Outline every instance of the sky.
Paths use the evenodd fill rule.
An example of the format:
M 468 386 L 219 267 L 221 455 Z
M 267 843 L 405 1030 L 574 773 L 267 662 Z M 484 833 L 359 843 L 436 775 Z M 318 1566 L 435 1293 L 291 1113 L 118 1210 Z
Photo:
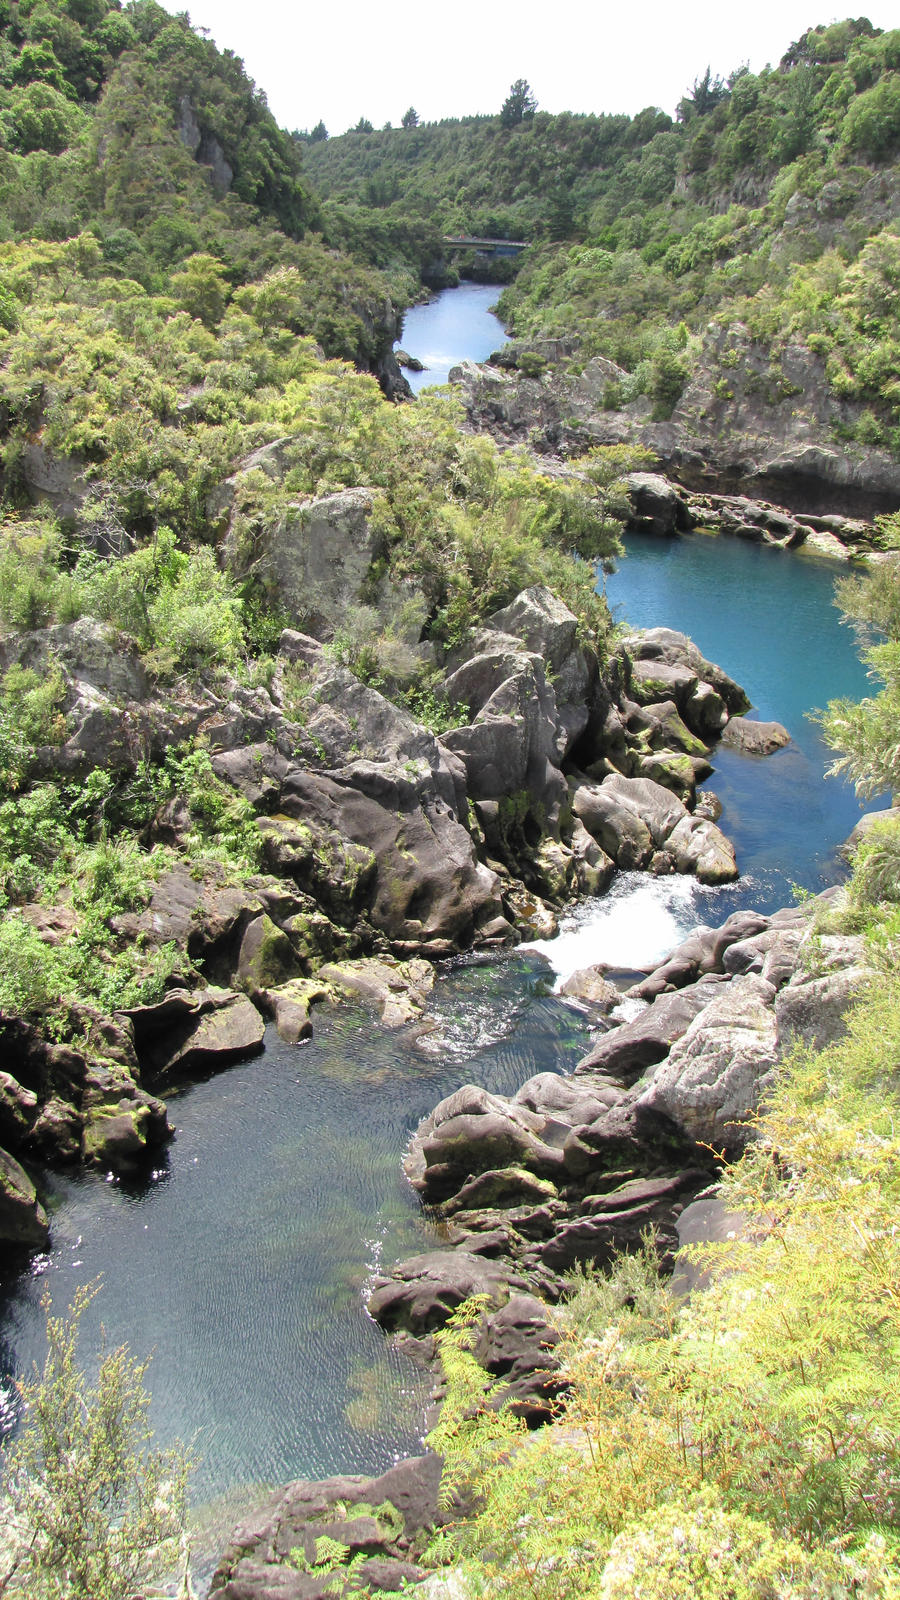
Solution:
M 377 128 L 389 122 L 396 126 L 411 104 L 423 121 L 499 111 L 513 81 L 525 77 L 545 111 L 635 112 L 654 104 L 671 113 L 708 63 L 722 77 L 746 61 L 754 72 L 777 62 L 790 43 L 812 25 L 862 13 L 884 30 L 898 25 L 897 0 L 880 0 L 839 11 L 828 10 L 828 0 L 756 0 L 747 7 L 718 0 L 649 0 L 637 5 L 618 0 L 573 0 L 557 8 L 545 1 L 458 0 L 452 8 L 411 0 L 239 0 L 161 0 L 172 13 L 187 9 L 194 25 L 205 28 L 220 47 L 234 50 L 265 95 L 278 122 L 289 129 L 310 128 L 323 119 L 330 134 L 343 132 L 364 116 Z

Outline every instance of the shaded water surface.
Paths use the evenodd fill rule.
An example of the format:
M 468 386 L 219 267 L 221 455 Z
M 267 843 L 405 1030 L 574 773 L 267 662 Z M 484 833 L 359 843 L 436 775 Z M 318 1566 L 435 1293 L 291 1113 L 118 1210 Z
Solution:
M 97 1345 L 102 1322 L 112 1343 L 126 1341 L 141 1358 L 151 1352 L 152 1421 L 159 1440 L 196 1439 L 195 1500 L 208 1502 L 246 1484 L 382 1469 L 420 1444 L 428 1384 L 416 1367 L 393 1351 L 363 1309 L 364 1284 L 377 1264 L 430 1247 L 436 1237 L 402 1176 L 398 1159 L 411 1131 L 440 1098 L 471 1078 L 506 1093 L 548 1061 L 570 1069 L 584 1050 L 586 1035 L 579 1017 L 544 995 L 541 962 L 517 956 L 497 965 L 464 959 L 437 982 L 429 1035 L 386 1034 L 356 1007 L 318 1010 L 314 1042 L 289 1048 L 272 1033 L 264 1056 L 190 1088 L 170 1104 L 177 1134 L 165 1165 L 146 1187 L 131 1191 L 96 1174 L 51 1179 L 54 1249 L 0 1299 L 0 1371 L 6 1375 L 6 1426 L 15 1418 L 9 1375 L 42 1355 L 40 1296 L 48 1285 L 58 1309 L 70 1302 L 76 1286 L 102 1276 L 102 1290 L 85 1318 L 85 1351 Z

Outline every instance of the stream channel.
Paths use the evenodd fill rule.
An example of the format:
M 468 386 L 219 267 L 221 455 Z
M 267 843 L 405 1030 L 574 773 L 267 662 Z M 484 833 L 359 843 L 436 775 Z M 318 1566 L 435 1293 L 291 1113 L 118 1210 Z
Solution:
M 79 1284 L 102 1278 L 102 1289 L 84 1318 L 84 1350 L 125 1341 L 140 1359 L 150 1354 L 151 1421 L 159 1442 L 192 1441 L 199 1460 L 192 1493 L 212 1551 L 263 1486 L 338 1472 L 378 1472 L 420 1445 L 428 1381 L 390 1346 L 362 1308 L 372 1269 L 429 1246 L 435 1234 L 400 1172 L 399 1156 L 419 1119 L 464 1081 L 509 1094 L 538 1070 L 570 1071 L 590 1044 L 584 1018 L 551 994 L 552 980 L 598 959 L 638 967 L 658 959 L 698 922 L 716 924 L 741 906 L 770 911 L 790 901 L 792 883 L 814 891 L 841 874 L 834 852 L 861 813 L 849 786 L 822 777 L 827 754 L 805 712 L 831 697 L 866 693 L 867 680 L 831 600 L 836 569 L 824 562 L 698 533 L 670 541 L 632 539 L 607 592 L 614 612 L 638 626 L 677 626 L 744 685 L 759 717 L 784 721 L 794 742 L 765 761 L 717 751 L 711 786 L 724 802 L 723 827 L 735 843 L 742 875 L 737 885 L 705 890 L 692 879 L 621 874 L 605 897 L 578 905 L 554 943 L 497 957 L 466 957 L 444 964 L 431 1003 L 432 1033 L 386 1032 L 353 1005 L 316 1012 L 314 1040 L 291 1048 L 271 1034 L 264 1056 L 185 1089 L 171 1104 L 177 1135 L 161 1168 L 138 1188 L 97 1174 L 48 1177 L 54 1246 L 17 1279 L 0 1280 L 0 1435 L 16 1427 L 14 1377 L 43 1356 L 41 1296 L 49 1286 L 56 1311 L 66 1307 Z M 198 1577 L 210 1570 L 201 1552 Z

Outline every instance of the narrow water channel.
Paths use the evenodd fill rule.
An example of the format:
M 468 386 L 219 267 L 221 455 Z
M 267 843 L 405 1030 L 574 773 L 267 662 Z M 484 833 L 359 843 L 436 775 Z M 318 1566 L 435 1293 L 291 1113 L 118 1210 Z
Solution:
M 735 841 L 744 877 L 737 885 L 705 891 L 692 880 L 621 875 L 605 898 L 581 905 L 554 946 L 489 961 L 474 956 L 447 964 L 435 987 L 431 1034 L 385 1033 L 354 1007 L 318 1013 L 314 1041 L 293 1049 L 273 1039 L 261 1058 L 186 1090 L 172 1105 L 178 1134 L 165 1163 L 149 1184 L 134 1190 L 95 1174 L 52 1179 L 53 1250 L 0 1292 L 0 1431 L 16 1425 L 12 1375 L 41 1357 L 41 1293 L 49 1286 L 56 1308 L 64 1308 L 79 1283 L 103 1280 L 85 1324 L 86 1348 L 95 1346 L 102 1322 L 113 1345 L 126 1340 L 139 1358 L 151 1354 L 152 1421 L 160 1441 L 192 1440 L 199 1460 L 193 1495 L 212 1520 L 211 1551 L 256 1486 L 340 1471 L 378 1471 L 419 1444 L 428 1384 L 412 1365 L 391 1350 L 363 1310 L 364 1285 L 376 1266 L 428 1246 L 433 1236 L 400 1172 L 399 1157 L 412 1129 L 440 1098 L 468 1080 L 508 1093 L 538 1070 L 570 1071 L 589 1043 L 583 1018 L 547 993 L 548 958 L 559 972 L 607 957 L 639 966 L 660 956 L 698 921 L 717 922 L 741 904 L 770 909 L 789 900 L 793 881 L 816 890 L 838 870 L 834 853 L 861 809 L 847 785 L 821 779 L 827 755 L 804 712 L 836 695 L 865 693 L 866 679 L 830 600 L 835 573 L 827 564 L 696 534 L 670 543 L 634 540 L 608 588 L 610 603 L 634 624 L 679 626 L 747 687 L 759 715 L 784 721 L 794 743 L 765 762 L 722 752 L 711 785 L 726 803 L 722 825 Z
M 405 315 L 402 336 L 397 346 L 423 363 L 424 371 L 407 370 L 405 374 L 414 393 L 428 386 L 446 383 L 452 367 L 464 359 L 482 362 L 505 342 L 506 337 L 502 323 L 490 310 L 501 292 L 498 286 L 463 282 L 458 288 L 441 291 L 424 304 L 411 307 Z

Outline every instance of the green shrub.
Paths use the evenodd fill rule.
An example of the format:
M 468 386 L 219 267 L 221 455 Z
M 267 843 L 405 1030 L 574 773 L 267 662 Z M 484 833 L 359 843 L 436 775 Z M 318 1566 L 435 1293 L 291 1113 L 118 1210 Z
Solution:
M 135 1361 L 124 1346 L 102 1352 L 97 1379 L 92 1385 L 76 1362 L 79 1324 L 97 1286 L 79 1289 L 67 1318 L 53 1317 L 46 1297 L 48 1353 L 42 1370 L 19 1386 L 25 1414 L 22 1429 L 9 1449 L 0 1487 L 0 1592 L 36 1600 L 130 1600 L 137 1590 L 168 1575 L 184 1559 L 190 1458 L 180 1446 L 164 1452 L 153 1448 L 147 1416 L 150 1401 L 144 1385 L 148 1364 Z

